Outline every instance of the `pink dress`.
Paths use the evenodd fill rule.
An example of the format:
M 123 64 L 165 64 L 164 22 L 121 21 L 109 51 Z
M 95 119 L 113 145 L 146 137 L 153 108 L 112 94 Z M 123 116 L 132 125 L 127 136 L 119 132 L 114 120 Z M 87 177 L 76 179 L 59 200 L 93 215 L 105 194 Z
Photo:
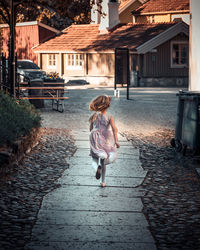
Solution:
M 110 117 L 108 114 L 102 115 L 104 114 L 99 113 L 96 119 L 93 123 L 93 128 L 90 134 L 90 154 L 93 158 L 98 159 L 98 158 L 105 159 L 105 163 L 106 165 L 111 163 L 115 161 L 117 157 L 117 149 L 115 143 L 114 135 L 110 124 Z

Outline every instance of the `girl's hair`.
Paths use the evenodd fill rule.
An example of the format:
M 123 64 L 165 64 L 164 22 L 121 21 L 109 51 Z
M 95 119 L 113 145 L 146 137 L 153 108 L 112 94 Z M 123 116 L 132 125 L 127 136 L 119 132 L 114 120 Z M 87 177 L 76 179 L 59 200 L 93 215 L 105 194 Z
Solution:
M 106 95 L 102 95 L 104 96 L 99 96 L 92 100 L 89 105 L 89 110 L 95 111 L 96 112 L 100 111 L 100 112 L 105 110 L 109 108 L 110 107 L 111 97 Z M 89 121 L 91 123 L 93 123 L 95 119 L 96 121 L 97 115 L 95 112 L 90 118 Z
M 111 97 L 106 95 L 101 95 L 103 96 L 99 96 L 92 100 L 89 105 L 89 110 L 96 111 L 96 112 L 101 111 L 103 111 L 109 108 L 110 107 Z

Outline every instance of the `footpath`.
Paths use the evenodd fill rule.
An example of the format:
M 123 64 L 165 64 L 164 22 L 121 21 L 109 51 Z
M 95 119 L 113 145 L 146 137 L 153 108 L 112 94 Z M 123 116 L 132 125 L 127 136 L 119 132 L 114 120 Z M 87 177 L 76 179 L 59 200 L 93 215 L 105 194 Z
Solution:
M 73 157 L 65 160 L 69 163 L 69 167 L 58 181 L 61 186 L 48 194 L 44 197 L 38 216 L 36 223 L 32 231 L 32 238 L 25 249 L 40 250 L 63 249 L 73 250 L 80 249 L 100 249 L 105 250 L 109 249 L 140 250 L 152 250 L 156 249 L 153 237 L 152 237 L 147 220 L 142 212 L 143 208 L 142 198 L 144 194 L 140 187 L 147 173 L 143 169 L 139 160 L 139 150 L 133 148 L 132 144 L 123 137 L 119 135 L 120 147 L 116 163 L 107 166 L 106 179 L 106 188 L 100 188 L 100 182 L 95 177 L 95 172 L 91 164 L 91 159 L 89 156 L 89 144 L 88 140 L 89 132 L 85 130 L 79 131 L 72 131 L 75 138 L 75 142 L 77 150 Z

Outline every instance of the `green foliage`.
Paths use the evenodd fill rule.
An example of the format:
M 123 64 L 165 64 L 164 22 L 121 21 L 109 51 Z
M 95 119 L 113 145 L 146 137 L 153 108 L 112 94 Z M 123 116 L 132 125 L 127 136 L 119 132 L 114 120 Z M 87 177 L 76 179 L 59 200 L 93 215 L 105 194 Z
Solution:
M 15 22 L 38 21 L 49 25 L 53 27 L 61 30 L 67 27 L 72 23 L 80 24 L 83 23 L 90 23 L 90 13 L 91 7 L 94 1 L 88 0 L 33 0 L 35 1 L 29 0 L 14 0 L 15 12 Z M 10 1 L 0 0 L 0 22 L 10 24 Z M 103 0 L 99 0 L 100 3 Z
M 0 146 L 12 143 L 20 137 L 29 134 L 32 128 L 40 127 L 41 123 L 41 118 L 39 114 L 32 105 L 28 102 L 24 100 L 17 100 L 13 98 L 10 97 L 2 92 L 0 92 Z

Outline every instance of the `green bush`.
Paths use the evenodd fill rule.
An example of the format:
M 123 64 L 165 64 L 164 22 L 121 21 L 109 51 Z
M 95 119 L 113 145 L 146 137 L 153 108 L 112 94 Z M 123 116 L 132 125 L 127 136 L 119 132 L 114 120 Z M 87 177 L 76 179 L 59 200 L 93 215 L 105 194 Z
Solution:
M 6 144 L 10 144 L 20 137 L 29 134 L 32 128 L 40 127 L 41 123 L 41 118 L 38 111 L 36 111 L 33 105 L 32 105 L 27 101 L 23 100 L 19 100 L 12 98 L 6 94 L 2 92 L 0 92 L 0 146 L 2 146 Z

